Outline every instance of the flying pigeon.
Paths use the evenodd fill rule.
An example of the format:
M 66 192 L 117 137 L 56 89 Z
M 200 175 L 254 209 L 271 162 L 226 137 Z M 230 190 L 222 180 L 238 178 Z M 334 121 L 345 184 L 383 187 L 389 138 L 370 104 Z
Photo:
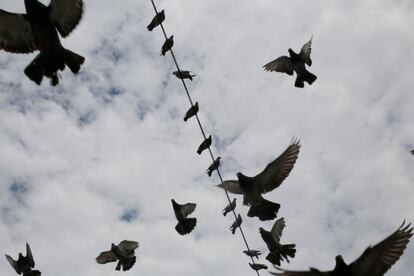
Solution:
M 311 85 L 317 78 L 314 74 L 311 73 L 306 69 L 305 64 L 311 67 L 312 61 L 310 57 L 311 51 L 312 37 L 302 48 L 299 54 L 295 53 L 290 47 L 288 50 L 290 57 L 282 56 L 270 62 L 263 66 L 266 71 L 273 71 L 285 73 L 289 75 L 293 75 L 293 72 L 296 72 L 297 76 L 295 83 L 295 87 L 304 88 L 304 81 Z
M 163 56 L 165 56 L 165 53 L 171 49 L 173 47 L 174 43 L 173 37 L 174 37 L 173 35 L 169 37 L 164 43 L 162 47 L 161 54 Z
M 198 113 L 199 109 L 199 106 L 197 101 L 193 106 L 191 106 L 189 110 L 186 113 L 184 117 L 184 120 L 185 122 L 190 118 L 194 116 Z
M 236 219 L 231 226 L 230 229 L 233 235 L 234 234 L 235 234 L 236 229 L 241 226 L 242 222 L 242 219 L 240 214 L 239 214 Z
M 268 267 L 266 265 L 262 264 L 254 263 L 255 264 L 249 263 L 250 266 L 253 270 L 258 271 L 262 269 L 265 269 L 265 271 Z
M 29 79 L 40 85 L 44 76 L 51 79 L 51 85 L 57 85 L 59 82 L 58 70 L 64 70 L 66 64 L 73 73 L 78 73 L 85 59 L 81 56 L 63 47 L 60 41 L 58 33 L 63 37 L 67 37 L 78 24 L 82 16 L 83 10 L 83 0 L 51 0 L 49 6 L 46 6 L 37 0 L 24 0 L 27 14 L 21 14 L 11 13 L 0 9 L 0 49 L 14 53 L 30 53 L 39 49 L 40 53 L 36 57 L 26 68 L 24 72 Z
M 274 275 L 287 276 L 383 276 L 398 260 L 404 252 L 410 239 L 413 234 L 411 224 L 404 226 L 405 221 L 395 232 L 379 243 L 374 246 L 369 246 L 358 259 L 349 264 L 345 263 L 341 255 L 336 257 L 336 264 L 333 270 L 329 271 L 320 271 L 315 268 L 311 268 L 307 271 L 289 271 L 274 267 L 281 272 L 269 272 Z
M 6 259 L 15 270 L 18 275 L 23 274 L 23 276 L 40 276 L 41 272 L 37 270 L 32 270 L 33 267 L 34 269 L 35 264 L 30 247 L 28 243 L 26 243 L 26 254 L 25 258 L 20 252 L 17 261 L 16 261 L 11 257 L 9 255 L 5 254 Z
M 218 169 L 220 165 L 220 161 L 221 157 L 219 157 L 221 156 L 217 157 L 215 161 L 210 165 L 206 172 L 207 173 L 210 178 L 211 176 L 213 171 Z
M 205 150 L 209 148 L 212 142 L 212 138 L 211 135 L 203 141 L 199 146 L 197 152 L 199 155 Z
M 235 210 L 236 206 L 236 199 L 235 197 L 231 203 L 230 203 L 224 208 L 222 212 L 225 217 L 227 214 L 228 213 L 234 210 Z
M 274 224 L 270 232 L 265 230 L 261 227 L 259 230 L 263 240 L 264 240 L 270 252 L 267 256 L 266 259 L 273 264 L 280 266 L 280 262 L 284 259 L 289 263 L 289 257 L 294 258 L 296 253 L 295 244 L 289 244 L 283 245 L 279 242 L 282 234 L 282 232 L 285 227 L 285 222 L 284 218 L 279 218 Z
M 182 79 L 190 79 L 192 82 L 193 78 L 193 77 L 197 76 L 196 75 L 192 75 L 190 71 L 174 71 L 173 73 L 177 78 Z
M 175 215 L 178 221 L 178 223 L 175 228 L 177 232 L 181 235 L 185 235 L 190 233 L 195 227 L 197 222 L 197 218 L 187 218 L 189 215 L 195 211 L 196 205 L 195 203 L 187 203 L 182 205 L 177 203 L 174 199 L 171 199 Z
M 252 257 L 256 257 L 258 259 L 260 258 L 257 256 L 261 255 L 261 252 L 257 250 L 244 250 L 243 253 L 245 253 L 247 256 Z
M 262 197 L 262 195 L 273 190 L 281 185 L 293 168 L 298 156 L 300 148 L 300 145 L 299 141 L 293 141 L 281 155 L 273 161 L 267 165 L 265 169 L 259 174 L 253 177 L 244 176 L 241 172 L 237 173 L 238 180 L 227 180 L 217 186 L 231 193 L 238 194 L 243 194 L 243 204 L 246 205 L 251 206 L 248 213 L 249 218 L 256 216 L 261 220 L 271 220 L 275 218 L 280 206 L 279 204 L 267 200 Z
M 133 241 L 124 240 L 117 245 L 111 243 L 111 249 L 108 251 L 101 252 L 99 256 L 96 259 L 97 263 L 101 264 L 105 264 L 110 262 L 114 262 L 118 261 L 116 268 L 117 272 L 122 268 L 123 272 L 129 270 L 135 264 L 136 260 L 135 251 L 139 246 L 139 242 Z
M 147 27 L 148 31 L 151 31 L 156 27 L 162 23 L 165 19 L 165 14 L 163 9 L 162 11 L 156 14 L 149 25 Z

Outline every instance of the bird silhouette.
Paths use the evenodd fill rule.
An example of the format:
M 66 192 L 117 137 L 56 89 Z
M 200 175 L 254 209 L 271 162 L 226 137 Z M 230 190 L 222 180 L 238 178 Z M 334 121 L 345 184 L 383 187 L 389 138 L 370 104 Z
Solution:
M 240 227 L 242 223 L 242 219 L 240 214 L 239 213 L 237 217 L 231 226 L 230 225 L 230 229 L 233 235 L 235 234 L 236 229 Z
M 184 121 L 186 121 L 190 118 L 194 116 L 198 113 L 199 109 L 199 106 L 197 101 L 193 106 L 191 106 L 189 110 L 186 113 L 184 117 Z
M 181 71 L 174 71 L 173 73 L 177 78 L 182 79 L 190 79 L 192 82 L 193 78 L 193 77 L 197 76 L 196 75 L 192 75 L 190 71 L 183 71 L 179 70 Z
M 148 31 L 152 31 L 155 27 L 159 26 L 165 19 L 165 14 L 163 9 L 162 11 L 155 15 L 151 22 L 147 27 Z
M 263 254 L 259 251 L 257 250 L 253 250 L 249 249 L 251 250 L 244 250 L 243 253 L 245 253 L 247 256 L 252 257 L 257 257 L 255 258 L 259 259 L 259 255 Z
M 222 212 L 225 217 L 229 212 L 233 211 L 236 207 L 236 198 L 234 198 L 232 202 L 231 202 L 224 208 Z
M 105 264 L 110 262 L 114 262 L 118 261 L 117 265 L 115 269 L 118 271 L 122 268 L 123 271 L 126 271 L 132 268 L 136 261 L 135 250 L 139 247 L 139 243 L 135 241 L 124 240 L 117 245 L 113 243 L 111 245 L 111 249 L 108 251 L 101 252 L 99 256 L 96 259 L 97 263 L 101 264 Z
M 11 257 L 9 255 L 5 254 L 5 256 L 10 265 L 15 269 L 16 273 L 20 275 L 21 274 L 24 276 L 40 276 L 41 272 L 37 270 L 33 270 L 35 264 L 32 253 L 30 247 L 28 243 L 26 243 L 26 256 L 23 256 L 20 252 L 18 258 L 16 261 Z
M 221 156 L 217 157 L 209 167 L 206 172 L 207 173 L 210 178 L 211 176 L 213 171 L 218 169 L 220 165 L 220 161 L 221 157 L 219 157 Z
M 178 223 L 175 228 L 177 232 L 181 235 L 185 235 L 190 233 L 195 227 L 197 222 L 197 218 L 188 218 L 189 215 L 194 212 L 196 208 L 196 204 L 194 203 L 187 203 L 182 205 L 177 203 L 174 199 L 171 199 L 172 205 L 173 205 L 174 213 L 178 221 Z
M 173 47 L 174 43 L 173 37 L 174 37 L 173 35 L 171 36 L 167 39 L 166 40 L 163 45 L 161 51 L 161 55 L 164 56 L 165 56 L 166 52 L 170 50 Z
M 205 150 L 209 148 L 210 147 L 212 143 L 212 138 L 210 134 L 209 137 L 204 140 L 199 146 L 197 150 L 197 153 L 200 154 Z
M 265 269 L 265 271 L 268 267 L 264 264 L 263 264 L 253 263 L 255 264 L 249 263 L 250 266 L 253 270 L 258 271 L 262 269 Z

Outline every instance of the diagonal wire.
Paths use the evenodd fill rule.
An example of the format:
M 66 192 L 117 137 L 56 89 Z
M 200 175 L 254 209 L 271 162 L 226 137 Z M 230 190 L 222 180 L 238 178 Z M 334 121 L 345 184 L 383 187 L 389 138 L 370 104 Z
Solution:
M 158 11 L 154 2 L 154 0 L 151 0 L 151 2 L 159 22 L 160 22 L 160 26 L 166 40 L 168 39 L 168 37 L 165 30 L 163 25 L 159 19 L 158 15 Z M 185 83 L 184 79 L 181 78 L 182 83 L 187 95 L 189 101 L 192 108 L 194 105 L 191 96 Z M 198 114 L 195 115 L 195 116 L 200 129 L 204 140 L 207 139 L 204 129 L 199 118 Z M 242 236 L 244 242 L 246 246 L 247 250 L 250 250 L 246 237 L 242 229 L 241 225 L 238 227 Z M 180 74 L 181 72 L 179 66 L 173 51 L 172 48 L 169 50 L 171 54 L 177 69 Z M 208 150 L 209 154 L 214 164 L 215 158 L 213 154 L 210 146 L 209 145 Z M 216 169 L 221 183 L 223 183 L 223 181 L 219 168 Z M 224 191 L 226 196 L 229 203 L 231 204 L 231 200 L 229 195 L 227 191 L 225 189 Z M 237 216 L 235 211 L 233 208 L 232 212 L 234 216 L 235 219 L 237 219 Z M 252 261 L 253 265 L 255 263 L 254 258 L 250 257 Z M 260 275 L 259 271 L 256 271 L 257 275 L 260 276 Z

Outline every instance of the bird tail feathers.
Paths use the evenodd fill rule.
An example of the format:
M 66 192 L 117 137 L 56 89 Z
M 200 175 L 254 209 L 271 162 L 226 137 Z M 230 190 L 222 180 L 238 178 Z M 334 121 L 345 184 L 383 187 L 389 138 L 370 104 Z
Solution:
M 263 199 L 258 203 L 254 203 L 250 208 L 248 214 L 249 217 L 258 217 L 261 221 L 270 220 L 276 218 L 279 208 L 280 208 L 280 204 L 269 201 L 265 199 Z
M 177 224 L 175 228 L 177 232 L 181 235 L 185 235 L 190 233 L 195 227 L 197 222 L 197 219 L 195 218 L 187 218 Z
M 303 75 L 303 77 L 302 75 L 304 81 L 305 81 L 309 84 L 311 85 L 317 78 L 316 76 L 308 71 L 306 71 Z
M 64 59 L 65 63 L 74 74 L 78 73 L 82 64 L 84 63 L 85 59 L 85 58 L 69 50 L 65 49 L 64 52 Z
M 40 54 L 25 68 L 24 72 L 26 76 L 37 84 L 40 85 L 44 75 L 44 69 L 43 64 L 46 62 L 44 54 Z
M 296 251 L 295 244 L 285 244 L 287 245 L 282 245 L 282 247 L 281 254 L 286 261 L 289 262 L 289 257 L 294 259 Z

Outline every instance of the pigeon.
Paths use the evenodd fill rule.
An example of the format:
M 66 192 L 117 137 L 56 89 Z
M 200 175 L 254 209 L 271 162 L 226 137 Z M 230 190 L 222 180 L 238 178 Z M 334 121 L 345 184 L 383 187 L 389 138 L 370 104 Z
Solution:
M 115 269 L 118 271 L 122 268 L 123 272 L 129 270 L 135 264 L 136 260 L 135 251 L 139 246 L 139 242 L 133 241 L 124 240 L 117 245 L 111 243 L 111 250 L 102 252 L 100 254 L 96 259 L 97 263 L 101 264 L 105 264 L 110 262 L 114 262 L 118 261 L 117 265 Z
M 184 120 L 185 122 L 190 118 L 194 116 L 198 113 L 199 109 L 199 106 L 197 101 L 193 106 L 191 106 L 189 110 L 186 113 L 184 117 Z
M 237 173 L 238 180 L 227 180 L 217 186 L 231 193 L 238 194 L 243 194 L 243 204 L 246 205 L 251 206 L 248 213 L 249 218 L 257 216 L 260 220 L 271 220 L 275 218 L 281 205 L 267 200 L 262 197 L 262 194 L 269 192 L 280 186 L 281 184 L 291 172 L 298 157 L 300 146 L 299 141 L 293 141 L 281 155 L 273 161 L 267 165 L 265 169 L 259 174 L 253 177 L 244 176 L 241 172 Z
M 296 253 L 295 244 L 290 244 L 282 245 L 280 242 L 281 235 L 283 230 L 285 226 L 285 222 L 284 218 L 279 218 L 274 224 L 270 232 L 265 230 L 261 227 L 259 230 L 263 240 L 264 240 L 270 252 L 267 256 L 266 259 L 273 264 L 280 266 L 280 262 L 284 259 L 289 263 L 289 257 L 294 258 Z
M 289 75 L 293 75 L 293 72 L 296 72 L 297 76 L 295 83 L 295 87 L 304 88 L 304 81 L 311 85 L 317 78 L 314 74 L 311 73 L 306 69 L 305 64 L 311 67 L 312 61 L 310 57 L 311 51 L 312 37 L 302 48 L 299 54 L 295 53 L 290 47 L 288 50 L 290 57 L 282 56 L 270 62 L 262 67 L 267 71 L 273 71 L 285 73 Z
M 182 79 L 190 79 L 192 82 L 193 78 L 193 77 L 197 76 L 196 75 L 192 75 L 190 71 L 174 71 L 173 73 L 177 78 Z
M 210 165 L 206 172 L 207 173 L 210 178 L 211 176 L 213 171 L 218 169 L 220 165 L 220 161 L 221 157 L 219 157 L 221 156 L 217 157 L 215 161 Z
M 203 141 L 199 146 L 197 152 L 199 155 L 205 150 L 209 148 L 212 142 L 212 138 L 211 135 Z
M 263 264 L 253 263 L 255 264 L 249 263 L 250 266 L 253 270 L 258 271 L 262 269 L 268 270 L 266 269 L 269 268 L 265 265 Z
M 243 253 L 244 253 L 248 256 L 254 258 L 252 257 L 256 257 L 258 259 L 260 258 L 257 256 L 261 255 L 261 252 L 257 250 L 244 250 Z
M 177 232 L 181 235 L 185 235 L 190 233 L 195 227 L 197 222 L 197 218 L 187 218 L 190 214 L 194 212 L 196 208 L 196 204 L 194 203 L 187 203 L 182 205 L 177 203 L 174 199 L 171 199 L 175 215 L 178 221 L 178 223 L 175 228 Z
M 169 37 L 164 43 L 162 47 L 161 54 L 163 56 L 165 56 L 165 53 L 171 49 L 173 47 L 174 43 L 173 37 L 174 37 L 173 35 Z
M 315 268 L 311 268 L 307 271 L 289 271 L 274 267 L 281 272 L 269 272 L 274 275 L 287 276 L 367 276 L 382 276 L 396 263 L 403 253 L 412 235 L 413 227 L 410 228 L 411 224 L 405 225 L 405 220 L 404 223 L 392 234 L 374 246 L 369 246 L 358 259 L 349 264 L 345 263 L 341 255 L 336 256 L 336 264 L 333 270 L 329 271 L 320 271 Z
M 236 206 L 236 198 L 234 198 L 232 202 L 227 205 L 223 210 L 222 212 L 225 217 L 229 212 L 230 212 L 234 210 L 235 210 Z
M 237 228 L 241 226 L 242 222 L 242 219 L 240 214 L 239 214 L 236 219 L 231 226 L 230 229 L 233 235 L 234 235 Z
M 17 261 L 16 261 L 11 257 L 9 255 L 5 254 L 6 259 L 15 270 L 17 274 L 21 274 L 24 276 L 40 276 L 41 272 L 37 270 L 32 270 L 33 267 L 34 269 L 35 264 L 30 247 L 28 243 L 26 243 L 26 254 L 25 258 L 20 252 Z
M 84 62 L 85 58 L 63 47 L 60 41 L 58 33 L 63 37 L 67 37 L 78 24 L 82 16 L 83 10 L 83 0 L 51 0 L 49 6 L 46 6 L 37 0 L 25 0 L 26 14 L 21 14 L 11 13 L 0 9 L 0 49 L 14 53 L 30 53 L 39 49 L 40 53 L 36 57 L 26 68 L 24 72 L 29 79 L 40 85 L 44 76 L 51 79 L 51 84 L 55 86 L 59 83 L 59 79 L 58 70 L 64 70 L 66 64 L 74 74 L 79 72 L 81 66 Z
M 165 14 L 163 9 L 162 11 L 156 14 L 149 25 L 147 27 L 148 31 L 152 31 L 155 27 L 159 26 L 165 19 Z

